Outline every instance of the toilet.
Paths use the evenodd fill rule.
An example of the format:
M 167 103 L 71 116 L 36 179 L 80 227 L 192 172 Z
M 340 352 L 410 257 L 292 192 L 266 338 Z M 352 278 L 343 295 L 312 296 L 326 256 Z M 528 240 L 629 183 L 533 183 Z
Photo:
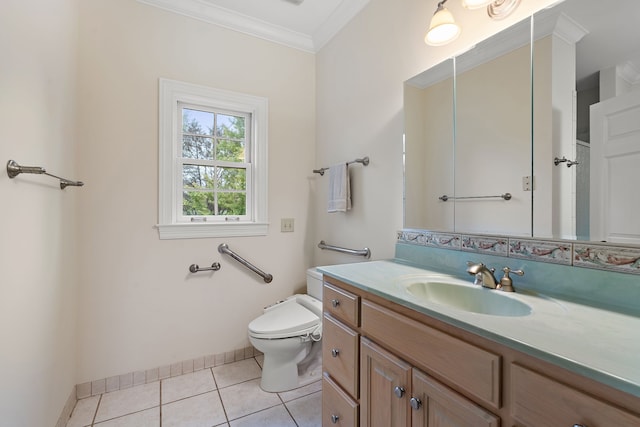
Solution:
M 299 367 L 305 366 L 309 358 L 320 353 L 322 330 L 322 274 L 314 268 L 307 270 L 307 294 L 296 294 L 265 308 L 263 314 L 249 323 L 248 328 L 249 340 L 254 347 L 265 355 L 262 370 L 261 387 L 264 391 L 273 392 L 280 392 L 293 389 L 301 386 L 299 378 Z

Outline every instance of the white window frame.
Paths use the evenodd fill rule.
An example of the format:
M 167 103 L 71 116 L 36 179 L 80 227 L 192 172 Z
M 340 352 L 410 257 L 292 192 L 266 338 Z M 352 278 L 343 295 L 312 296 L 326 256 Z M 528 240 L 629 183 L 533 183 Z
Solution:
M 159 82 L 159 222 L 158 226 L 160 239 L 169 239 L 252 236 L 266 235 L 268 231 L 267 199 L 268 181 L 267 159 L 268 151 L 267 142 L 268 100 L 264 98 L 161 78 Z M 251 164 L 247 174 L 247 184 L 250 189 L 247 193 L 247 215 L 231 221 L 210 221 L 186 222 L 182 213 L 182 166 L 181 155 L 182 149 L 181 126 L 182 118 L 180 104 L 206 107 L 221 110 L 235 111 L 250 114 L 249 159 Z

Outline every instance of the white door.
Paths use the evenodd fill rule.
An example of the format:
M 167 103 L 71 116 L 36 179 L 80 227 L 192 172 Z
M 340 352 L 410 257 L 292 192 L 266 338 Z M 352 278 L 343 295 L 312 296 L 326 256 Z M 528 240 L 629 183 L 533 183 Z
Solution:
M 591 134 L 590 225 L 590 240 L 603 241 L 621 243 L 640 244 L 640 91 L 633 91 L 592 105 L 590 115 Z

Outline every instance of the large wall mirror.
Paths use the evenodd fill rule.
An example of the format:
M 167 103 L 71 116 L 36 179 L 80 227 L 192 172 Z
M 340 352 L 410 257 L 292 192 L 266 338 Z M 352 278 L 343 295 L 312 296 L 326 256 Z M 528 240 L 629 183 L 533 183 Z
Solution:
M 604 241 L 640 244 L 640 221 L 636 220 L 640 207 L 640 173 L 634 165 L 640 164 L 640 77 L 640 1 L 620 0 L 614 3 L 591 0 L 566 0 L 488 39 L 462 55 L 445 62 L 405 82 L 405 227 L 448 231 Z M 508 192 L 511 199 L 502 198 Z

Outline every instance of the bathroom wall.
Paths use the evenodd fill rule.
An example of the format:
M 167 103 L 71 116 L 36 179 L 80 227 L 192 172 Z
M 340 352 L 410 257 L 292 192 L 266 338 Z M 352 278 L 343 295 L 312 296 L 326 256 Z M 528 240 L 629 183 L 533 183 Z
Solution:
M 533 0 L 522 2 L 513 15 L 499 22 L 488 18 L 485 10 L 469 11 L 463 9 L 460 1 L 448 1 L 447 6 L 462 27 L 462 33 L 456 41 L 444 47 L 431 47 L 424 44 L 423 39 L 431 17 L 436 8 L 437 1 L 410 0 L 399 2 L 387 0 L 371 0 L 364 10 L 317 54 L 317 127 L 316 160 L 319 165 L 328 165 L 367 155 L 371 157 L 371 164 L 365 168 L 351 166 L 353 190 L 353 210 L 345 214 L 327 214 L 325 209 L 319 208 L 317 234 L 328 242 L 351 247 L 368 246 L 376 259 L 393 257 L 393 241 L 397 230 L 402 228 L 402 181 L 403 81 L 455 54 L 461 53 L 479 40 L 494 34 L 540 9 L 551 4 L 555 0 Z M 359 259 L 327 252 L 317 253 L 318 264 L 351 262 Z M 326 180 L 319 182 L 316 196 L 320 207 L 326 206 Z
M 52 173 L 73 179 L 82 178 L 75 167 L 75 113 L 74 106 L 77 24 L 77 0 L 3 0 L 0 6 L 0 159 L 3 169 L 0 175 L 0 340 L 0 425 L 15 427 L 54 426 L 76 383 L 76 326 L 77 284 L 74 276 L 77 266 L 75 207 L 78 195 L 86 189 L 71 187 L 61 192 L 57 180 L 43 175 L 23 175 L 10 180 L 4 169 L 7 161 L 12 159 L 23 165 L 42 166 Z
M 76 265 L 79 275 L 78 383 L 165 365 L 207 355 L 248 347 L 247 324 L 262 312 L 262 307 L 288 296 L 305 285 L 305 269 L 312 264 L 314 236 L 314 187 L 319 175 L 314 175 L 315 97 L 315 56 L 129 0 L 82 0 L 80 6 L 78 106 L 79 174 L 87 183 L 79 198 L 78 234 L 81 252 Z M 269 98 L 269 232 L 267 236 L 217 239 L 160 240 L 154 226 L 158 220 L 158 80 L 162 77 Z M 216 249 L 223 242 L 247 259 L 275 277 L 270 285 Z M 220 272 L 189 274 L 189 264 L 209 265 L 214 261 L 222 262 Z M 295 218 L 294 233 L 280 233 L 280 218 Z

